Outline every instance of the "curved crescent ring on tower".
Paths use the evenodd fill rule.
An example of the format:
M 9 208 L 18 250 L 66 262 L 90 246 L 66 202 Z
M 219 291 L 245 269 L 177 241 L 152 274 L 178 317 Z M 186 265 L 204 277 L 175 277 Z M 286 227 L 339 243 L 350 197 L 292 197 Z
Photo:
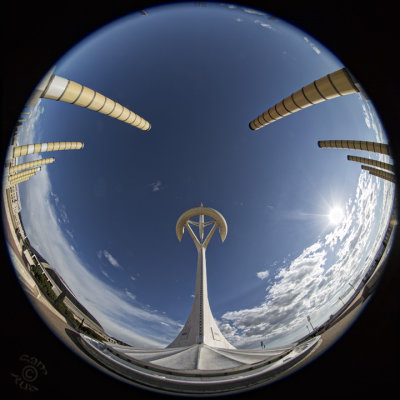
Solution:
M 176 234 L 179 241 L 181 241 L 183 236 L 185 223 L 191 218 L 198 215 L 205 215 L 214 219 L 218 226 L 220 235 L 222 242 L 224 241 L 227 235 L 227 224 L 225 219 L 221 213 L 214 209 L 206 207 L 201 206 L 199 207 L 195 207 L 188 210 L 183 213 L 179 218 L 176 225 Z

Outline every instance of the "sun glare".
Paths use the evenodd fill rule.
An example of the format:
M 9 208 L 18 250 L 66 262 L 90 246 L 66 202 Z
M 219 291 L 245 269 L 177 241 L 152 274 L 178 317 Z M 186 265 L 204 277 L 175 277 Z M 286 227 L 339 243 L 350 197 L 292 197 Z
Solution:
M 328 216 L 330 224 L 335 225 L 339 224 L 343 219 L 344 217 L 344 213 L 342 208 L 338 207 L 333 207 L 329 212 Z

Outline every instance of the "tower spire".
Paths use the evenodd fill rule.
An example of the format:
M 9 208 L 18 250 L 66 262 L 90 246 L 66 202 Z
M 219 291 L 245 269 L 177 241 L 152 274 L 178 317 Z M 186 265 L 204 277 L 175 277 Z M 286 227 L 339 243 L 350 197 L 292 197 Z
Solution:
M 176 228 L 176 234 L 180 242 L 186 227 L 195 245 L 198 252 L 195 294 L 191 312 L 183 328 L 176 338 L 168 347 L 176 347 L 189 346 L 195 344 L 206 344 L 214 347 L 235 349 L 221 333 L 211 311 L 208 298 L 206 262 L 206 249 L 218 226 L 219 228 L 221 240 L 224 241 L 227 233 L 227 225 L 223 216 L 217 211 L 213 209 L 204 207 L 201 202 L 201 207 L 196 207 L 184 212 L 178 220 Z M 212 225 L 210 232 L 205 236 L 204 227 Z M 199 237 L 197 237 L 191 226 L 198 227 L 199 233 Z M 198 221 L 191 221 L 190 218 L 199 216 Z M 205 222 L 204 216 L 211 218 L 211 221 Z

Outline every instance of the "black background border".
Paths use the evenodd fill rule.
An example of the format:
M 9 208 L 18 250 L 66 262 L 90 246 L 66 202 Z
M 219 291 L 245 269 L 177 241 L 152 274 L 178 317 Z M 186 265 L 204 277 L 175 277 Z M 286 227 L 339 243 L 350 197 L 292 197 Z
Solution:
M 354 397 L 367 399 L 377 395 L 386 398 L 397 398 L 399 373 L 399 328 L 399 256 L 400 240 L 397 234 L 385 272 L 376 292 L 365 310 L 342 339 L 323 355 L 303 369 L 273 384 L 239 395 L 227 396 L 232 398 L 297 397 L 345 398 Z M 299 27 L 334 52 L 359 80 L 373 102 L 388 134 L 392 151 L 397 163 L 399 154 L 399 65 L 397 59 L 398 41 L 399 7 L 393 2 L 310 2 L 262 4 L 254 1 L 232 2 L 232 3 L 256 8 L 281 18 Z M 69 398 L 110 394 L 132 398 L 172 398 L 146 391 L 120 382 L 90 366 L 69 350 L 47 327 L 37 315 L 23 293 L 12 270 L 3 239 L 1 243 L 2 265 L 2 356 L 4 389 L 16 396 Z M 166 2 L 149 1 L 102 3 L 82 2 L 38 5 L 7 2 L 7 9 L 3 5 L 1 28 L 2 68 L 1 91 L 1 138 L 3 160 L 9 136 L 28 97 L 39 80 L 66 51 L 88 34 L 107 23 L 131 12 Z M 46 365 L 49 374 L 34 382 L 40 391 L 29 393 L 18 388 L 12 375 L 20 373 L 22 365 L 18 358 L 23 354 L 36 357 Z M 400 177 L 398 164 L 395 170 Z

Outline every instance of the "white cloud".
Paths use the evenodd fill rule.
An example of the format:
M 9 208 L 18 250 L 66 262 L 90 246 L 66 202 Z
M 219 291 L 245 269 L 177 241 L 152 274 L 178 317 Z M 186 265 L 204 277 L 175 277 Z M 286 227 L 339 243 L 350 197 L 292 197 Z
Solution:
M 375 134 L 375 142 L 386 143 L 386 136 L 383 129 L 382 125 L 380 124 L 379 117 L 377 116 L 373 106 L 370 101 L 365 100 L 359 92 L 358 96 L 361 103 L 362 111 L 364 116 L 364 120 L 368 128 L 373 130 Z M 378 155 L 380 160 L 388 162 L 389 160 L 388 156 Z
M 316 289 L 323 273 L 323 266 L 326 260 L 326 253 L 321 248 L 320 244 L 316 243 L 308 248 L 286 268 L 282 268 L 275 277 L 276 281 L 268 291 L 264 303 L 254 308 L 225 313 L 222 317 L 224 322 L 228 322 L 238 331 L 235 340 L 235 345 L 249 345 L 263 340 L 276 338 L 284 334 L 288 334 L 298 326 L 300 320 L 305 318 L 306 312 L 316 306 Z
M 369 113 L 367 112 L 366 105 L 364 104 L 362 104 L 362 108 L 364 116 L 364 120 L 366 124 L 369 129 L 371 128 L 371 122 Z
M 312 42 L 306 37 L 304 37 L 304 40 L 308 43 L 315 53 L 319 55 L 321 52 L 316 45 Z
M 61 221 L 66 224 L 69 223 L 69 219 L 67 214 L 65 205 L 61 203 L 59 197 L 55 194 L 52 191 L 50 194 L 54 201 L 56 206 L 56 210 L 60 218 L 60 222 Z
M 252 14 L 264 16 L 266 15 L 268 15 L 263 12 L 251 9 L 244 8 L 243 11 L 249 14 Z
M 151 183 L 150 185 L 152 188 L 152 192 L 155 192 L 160 191 L 161 185 L 161 181 L 158 180 L 158 181 Z
M 272 30 L 274 28 L 269 24 L 263 23 L 259 24 L 263 27 L 267 28 Z
M 239 347 L 257 346 L 260 340 L 271 342 L 295 340 L 307 333 L 304 331 L 307 315 L 316 323 L 322 323 L 332 312 L 332 306 L 341 294 L 351 294 L 349 282 L 355 283 L 356 277 L 359 281 L 368 267 L 364 262 L 366 253 L 374 239 L 373 229 L 376 223 L 374 220 L 378 202 L 379 182 L 362 170 L 354 198 L 350 199 L 346 206 L 346 216 L 340 224 L 322 238 L 313 243 L 285 266 L 284 262 L 274 277 L 274 283 L 267 288 L 265 299 L 263 303 L 252 308 L 226 312 L 222 317 L 223 332 L 230 332 L 230 342 Z M 270 275 L 267 270 L 256 273 L 260 279 L 264 279 Z M 337 309 L 341 304 L 335 304 Z
M 102 325 L 106 332 L 112 332 L 111 337 L 112 336 L 134 346 L 139 347 L 150 348 L 165 347 L 158 341 L 153 339 L 148 336 L 135 332 L 129 324 L 124 321 L 121 321 L 117 324 L 110 320 L 105 315 L 102 319 Z M 162 321 L 161 324 L 165 324 Z M 167 323 L 166 326 L 170 326 Z
M 125 294 L 132 300 L 136 300 L 136 296 L 127 289 L 125 289 Z
M 217 319 L 215 319 L 216 322 L 218 327 L 225 338 L 230 342 L 235 339 L 234 338 L 235 334 L 237 333 L 237 329 L 233 326 L 226 322 L 225 321 L 223 322 Z
M 134 281 L 137 279 L 136 277 L 132 276 L 130 276 L 130 279 Z
M 264 270 L 266 271 L 261 271 L 257 273 L 257 277 L 261 279 L 262 280 L 263 280 L 269 277 L 270 273 L 269 270 Z
M 253 22 L 257 24 L 258 24 L 263 27 L 266 28 L 270 29 L 271 30 L 275 30 L 271 25 L 264 22 L 260 20 L 257 19 Z
M 118 262 L 107 250 L 103 250 L 104 257 L 108 260 L 111 265 L 117 268 L 118 268 L 122 269 L 121 265 Z
M 25 144 L 30 144 L 35 142 L 34 138 L 40 131 L 39 121 L 40 117 L 44 112 L 44 108 L 41 102 L 40 98 L 37 103 L 30 109 L 30 113 L 28 117 L 22 126 L 21 133 L 18 140 L 20 145 Z
M 109 263 L 114 267 L 119 269 L 123 269 L 123 268 L 119 263 L 114 256 L 111 255 L 109 251 L 105 250 L 98 250 L 96 253 L 96 254 L 99 259 L 106 258 Z
M 114 281 L 104 269 L 100 269 L 101 273 L 106 277 L 112 282 L 114 282 Z
M 179 323 L 162 314 L 153 310 L 144 308 L 137 300 L 134 304 L 127 300 L 127 293 L 109 285 L 97 276 L 93 274 L 87 266 L 71 248 L 67 234 L 65 234 L 57 220 L 57 214 L 53 204 L 49 201 L 52 190 L 51 184 L 45 168 L 37 177 L 34 186 L 28 183 L 21 194 L 22 208 L 22 217 L 29 238 L 32 244 L 59 273 L 79 300 L 97 319 L 111 336 L 119 337 L 131 344 L 139 346 L 143 345 L 160 346 L 168 344 L 176 335 L 180 327 Z M 108 251 L 97 251 L 97 257 L 106 257 L 108 261 L 116 266 L 118 262 Z M 101 269 L 102 274 L 111 280 L 107 272 Z
M 257 19 L 253 21 L 255 22 L 254 23 L 259 25 L 264 28 L 268 28 L 267 29 L 275 31 L 275 28 L 274 28 L 269 24 L 262 21 L 258 19 Z

